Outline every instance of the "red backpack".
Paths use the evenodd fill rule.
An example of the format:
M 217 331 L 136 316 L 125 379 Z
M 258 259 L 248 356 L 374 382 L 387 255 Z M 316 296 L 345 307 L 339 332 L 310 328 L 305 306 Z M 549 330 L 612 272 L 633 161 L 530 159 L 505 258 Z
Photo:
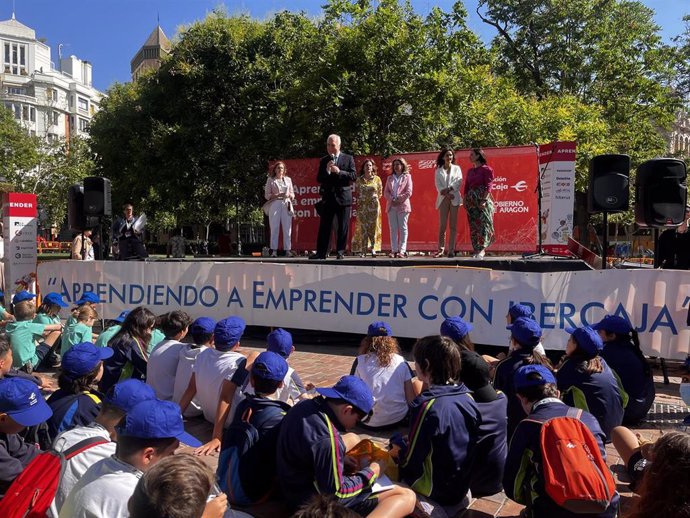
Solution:
M 540 442 L 545 491 L 550 498 L 559 506 L 575 514 L 601 513 L 606 510 L 615 494 L 615 482 L 609 469 L 601 454 L 596 439 L 580 418 L 582 410 L 570 407 L 566 416 L 552 418 L 544 421 L 529 419 L 541 423 Z
M 79 454 L 95 446 L 110 442 L 102 437 L 92 437 L 83 440 L 61 453 L 54 450 L 48 450 L 37 455 L 26 467 L 10 486 L 4 496 L 0 501 L 0 518 L 45 518 L 57 491 L 67 461 Z

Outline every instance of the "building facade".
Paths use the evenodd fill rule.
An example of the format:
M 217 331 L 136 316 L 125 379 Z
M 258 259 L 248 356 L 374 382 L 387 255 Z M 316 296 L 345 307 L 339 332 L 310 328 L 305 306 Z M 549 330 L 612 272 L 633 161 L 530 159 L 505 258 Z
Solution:
M 13 112 L 15 118 L 29 133 L 51 141 L 58 139 L 69 139 L 72 135 L 87 136 L 92 118 L 98 110 L 103 94 L 92 86 L 92 67 L 90 63 L 73 56 L 60 58 L 56 68 L 51 58 L 51 48 L 36 38 L 35 31 L 17 21 L 14 16 L 9 20 L 0 22 L 0 104 Z
M 162 59 L 170 53 L 172 47 L 171 43 L 159 25 L 157 25 L 130 63 L 132 81 L 136 81 L 142 74 L 149 70 L 159 70 Z
M 678 115 L 675 123 L 669 137 L 669 150 L 672 155 L 683 157 L 690 158 L 690 113 L 681 110 Z

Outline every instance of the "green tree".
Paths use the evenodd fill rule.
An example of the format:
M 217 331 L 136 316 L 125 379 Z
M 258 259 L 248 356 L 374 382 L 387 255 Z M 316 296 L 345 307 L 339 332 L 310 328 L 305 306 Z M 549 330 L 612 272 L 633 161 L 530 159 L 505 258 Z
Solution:
M 25 173 L 32 170 L 37 164 L 39 159 L 38 141 L 27 133 L 14 118 L 10 110 L 0 107 L 0 175 L 10 183 L 0 187 L 9 189 L 11 184 L 20 178 Z

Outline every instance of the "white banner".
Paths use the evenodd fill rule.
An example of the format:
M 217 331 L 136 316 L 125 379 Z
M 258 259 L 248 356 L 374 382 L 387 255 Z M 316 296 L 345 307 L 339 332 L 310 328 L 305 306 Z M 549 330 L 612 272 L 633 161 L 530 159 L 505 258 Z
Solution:
M 5 268 L 5 299 L 8 304 L 11 300 L 10 294 L 22 290 L 35 291 L 36 268 L 37 262 L 37 203 L 35 194 L 10 192 L 3 195 L 3 214 L 4 254 L 3 261 Z
M 573 216 L 575 197 L 576 142 L 555 142 L 540 146 L 540 169 L 542 193 L 541 218 L 541 224 L 542 242 L 544 250 L 551 254 L 568 255 L 567 242 L 573 231 Z
M 143 304 L 157 314 L 181 308 L 194 317 L 207 316 L 218 319 L 231 315 L 240 315 L 251 325 L 332 331 L 364 334 L 370 322 L 382 319 L 390 323 L 397 337 L 418 337 L 438 333 L 441 322 L 447 316 L 460 315 L 473 324 L 472 340 L 478 343 L 507 346 L 506 314 L 510 305 L 516 303 L 530 304 L 545 333 L 543 340 L 546 349 L 564 349 L 567 341 L 564 327 L 594 323 L 610 312 L 626 317 L 639 331 L 643 350 L 650 355 L 684 359 L 689 350 L 690 330 L 687 321 L 690 298 L 690 272 L 663 270 L 612 270 L 577 272 L 531 273 L 449 267 L 376 267 L 299 264 L 223 262 L 108 262 L 52 261 L 39 264 L 39 284 L 42 292 L 59 291 L 69 301 L 77 300 L 83 291 L 94 291 L 106 302 L 99 311 L 104 318 L 113 318 L 123 311 Z

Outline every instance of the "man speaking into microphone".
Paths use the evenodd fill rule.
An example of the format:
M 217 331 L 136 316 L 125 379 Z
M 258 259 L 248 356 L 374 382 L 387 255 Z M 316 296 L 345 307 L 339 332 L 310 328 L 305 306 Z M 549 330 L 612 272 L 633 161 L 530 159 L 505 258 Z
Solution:
M 328 155 L 320 160 L 317 179 L 320 185 L 320 192 L 322 199 L 320 211 L 320 222 L 317 240 L 317 250 L 315 254 L 311 255 L 309 259 L 326 259 L 328 252 L 334 217 L 337 222 L 336 232 L 337 238 L 337 259 L 343 259 L 347 246 L 347 241 L 352 202 L 352 190 L 351 183 L 355 182 L 356 178 L 355 164 L 352 156 L 341 152 L 341 138 L 334 134 L 328 137 L 327 142 Z

